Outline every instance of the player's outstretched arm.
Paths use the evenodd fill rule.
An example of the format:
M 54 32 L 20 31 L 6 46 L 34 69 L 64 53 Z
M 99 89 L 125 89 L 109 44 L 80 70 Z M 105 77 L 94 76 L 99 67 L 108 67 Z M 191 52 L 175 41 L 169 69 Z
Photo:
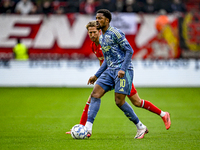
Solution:
M 98 78 L 107 68 L 107 63 L 105 58 L 104 60 L 98 71 L 96 72 L 95 76 Z
M 107 64 L 105 59 L 103 63 L 97 72 L 94 76 L 90 77 L 87 84 L 94 84 L 99 76 L 107 69 Z

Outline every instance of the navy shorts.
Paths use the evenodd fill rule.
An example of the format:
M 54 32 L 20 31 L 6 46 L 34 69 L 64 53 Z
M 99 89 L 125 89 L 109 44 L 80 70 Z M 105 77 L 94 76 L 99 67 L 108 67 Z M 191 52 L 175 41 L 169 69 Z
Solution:
M 115 89 L 115 93 L 119 93 L 127 95 L 129 95 L 132 87 L 133 75 L 133 70 L 126 70 L 125 74 L 123 78 L 118 78 L 118 71 L 121 69 L 106 69 L 97 80 L 96 84 L 100 85 L 106 92 L 110 90 Z

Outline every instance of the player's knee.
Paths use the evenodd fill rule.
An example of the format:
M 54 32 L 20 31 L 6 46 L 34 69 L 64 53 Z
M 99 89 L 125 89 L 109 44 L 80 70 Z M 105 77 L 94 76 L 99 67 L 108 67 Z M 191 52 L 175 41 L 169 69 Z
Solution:
M 119 99 L 115 99 L 115 102 L 118 107 L 121 107 L 124 103 L 124 101 Z
M 122 106 L 120 101 L 115 101 L 116 105 L 119 107 L 121 107 Z
M 102 87 L 97 84 L 96 84 L 91 94 L 91 97 L 97 98 L 101 98 L 105 93 L 105 91 Z
M 91 94 L 91 97 L 97 98 L 101 98 L 101 94 L 97 92 L 93 91 Z
M 125 97 L 126 95 L 115 93 L 115 102 L 118 107 L 121 107 L 125 102 Z

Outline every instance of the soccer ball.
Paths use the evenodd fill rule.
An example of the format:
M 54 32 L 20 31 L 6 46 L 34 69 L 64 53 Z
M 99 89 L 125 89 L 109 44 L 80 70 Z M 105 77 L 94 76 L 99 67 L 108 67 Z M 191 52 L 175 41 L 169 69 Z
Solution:
M 80 124 L 76 124 L 78 125 L 74 125 L 71 130 L 71 134 L 72 138 L 77 139 L 84 139 L 87 135 L 87 131 L 86 127 Z

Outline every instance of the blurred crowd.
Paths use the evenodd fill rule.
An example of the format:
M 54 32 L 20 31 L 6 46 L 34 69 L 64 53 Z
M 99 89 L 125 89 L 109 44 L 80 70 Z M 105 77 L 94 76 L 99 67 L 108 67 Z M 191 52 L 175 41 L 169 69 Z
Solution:
M 124 12 L 147 13 L 152 13 L 150 14 L 161 12 L 159 11 L 164 11 L 167 13 L 181 12 L 182 13 L 186 12 L 188 7 L 191 6 L 189 2 L 193 1 L 192 4 L 199 9 L 200 5 L 198 0 L 1 0 L 0 5 L 0 13 L 3 14 L 56 14 L 73 13 L 78 12 L 84 14 L 94 14 L 98 9 L 103 8 L 110 10 L 112 12 Z

